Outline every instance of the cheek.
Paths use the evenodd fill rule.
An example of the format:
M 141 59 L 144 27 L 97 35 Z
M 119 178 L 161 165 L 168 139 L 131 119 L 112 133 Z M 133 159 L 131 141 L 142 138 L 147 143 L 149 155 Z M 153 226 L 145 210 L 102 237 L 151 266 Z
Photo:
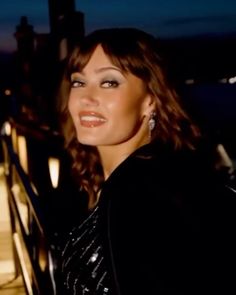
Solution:
M 126 100 L 123 100 L 114 107 L 115 111 L 125 120 L 126 119 L 131 120 L 129 119 L 137 120 L 141 119 L 142 115 L 142 108 L 143 96 L 141 97 L 132 94 L 128 96 L 127 95 Z
M 141 120 L 141 116 L 139 106 L 132 104 L 126 104 L 124 105 L 117 105 L 113 112 L 112 113 L 112 118 L 113 128 L 115 128 L 115 130 L 122 129 L 124 132 L 128 132 L 133 129 L 140 125 Z
M 110 114 L 114 114 L 112 115 L 117 116 L 123 117 L 121 116 L 126 116 L 133 112 L 136 107 L 135 101 L 130 92 L 126 90 L 127 91 L 121 91 L 118 93 L 116 93 L 113 95 L 111 100 L 107 100 L 106 105 L 107 109 L 109 110 Z

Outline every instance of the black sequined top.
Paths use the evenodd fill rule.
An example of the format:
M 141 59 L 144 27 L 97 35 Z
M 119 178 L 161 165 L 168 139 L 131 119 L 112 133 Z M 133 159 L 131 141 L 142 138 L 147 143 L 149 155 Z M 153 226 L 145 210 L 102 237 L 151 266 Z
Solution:
M 63 283 L 67 294 L 80 295 L 84 294 L 89 295 L 93 294 L 100 295 L 105 295 L 112 294 L 109 276 L 104 257 L 99 228 L 99 206 L 97 206 L 79 226 L 73 228 L 69 235 L 69 239 L 62 252 L 62 271 Z

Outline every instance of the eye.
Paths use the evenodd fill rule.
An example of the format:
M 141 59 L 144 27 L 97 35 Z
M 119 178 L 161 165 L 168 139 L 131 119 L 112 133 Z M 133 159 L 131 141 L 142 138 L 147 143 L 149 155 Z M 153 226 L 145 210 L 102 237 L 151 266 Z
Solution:
M 103 88 L 115 88 L 119 86 L 119 82 L 115 80 L 106 80 L 102 82 L 101 85 Z
M 75 88 L 84 87 L 85 83 L 83 81 L 76 79 L 75 79 L 71 81 L 71 88 Z

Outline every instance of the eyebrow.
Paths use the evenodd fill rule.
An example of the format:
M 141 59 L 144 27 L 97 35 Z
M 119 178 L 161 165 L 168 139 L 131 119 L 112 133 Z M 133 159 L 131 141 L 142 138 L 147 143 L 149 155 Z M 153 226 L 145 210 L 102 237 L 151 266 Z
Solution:
M 121 71 L 122 70 L 117 67 L 107 66 L 109 67 L 103 67 L 95 70 L 96 74 L 97 73 L 103 72 L 109 70 L 115 70 L 121 72 Z

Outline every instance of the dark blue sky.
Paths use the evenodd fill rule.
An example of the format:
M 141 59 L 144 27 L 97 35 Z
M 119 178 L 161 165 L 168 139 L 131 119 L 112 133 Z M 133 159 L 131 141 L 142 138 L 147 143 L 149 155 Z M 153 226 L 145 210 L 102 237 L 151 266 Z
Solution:
M 132 0 L 76 0 L 76 5 L 77 9 L 85 13 L 85 24 L 86 32 L 102 27 L 129 26 L 137 27 L 145 30 L 157 36 L 168 38 L 183 36 L 190 36 L 198 34 L 231 33 L 236 31 L 236 0 L 149 0 L 144 1 Z M 0 50 L 15 51 L 16 45 L 13 35 L 15 30 L 15 26 L 19 23 L 20 17 L 24 15 L 28 16 L 29 23 L 33 25 L 36 32 L 40 33 L 49 32 L 48 9 L 47 0 L 1 0 L 0 9 Z

